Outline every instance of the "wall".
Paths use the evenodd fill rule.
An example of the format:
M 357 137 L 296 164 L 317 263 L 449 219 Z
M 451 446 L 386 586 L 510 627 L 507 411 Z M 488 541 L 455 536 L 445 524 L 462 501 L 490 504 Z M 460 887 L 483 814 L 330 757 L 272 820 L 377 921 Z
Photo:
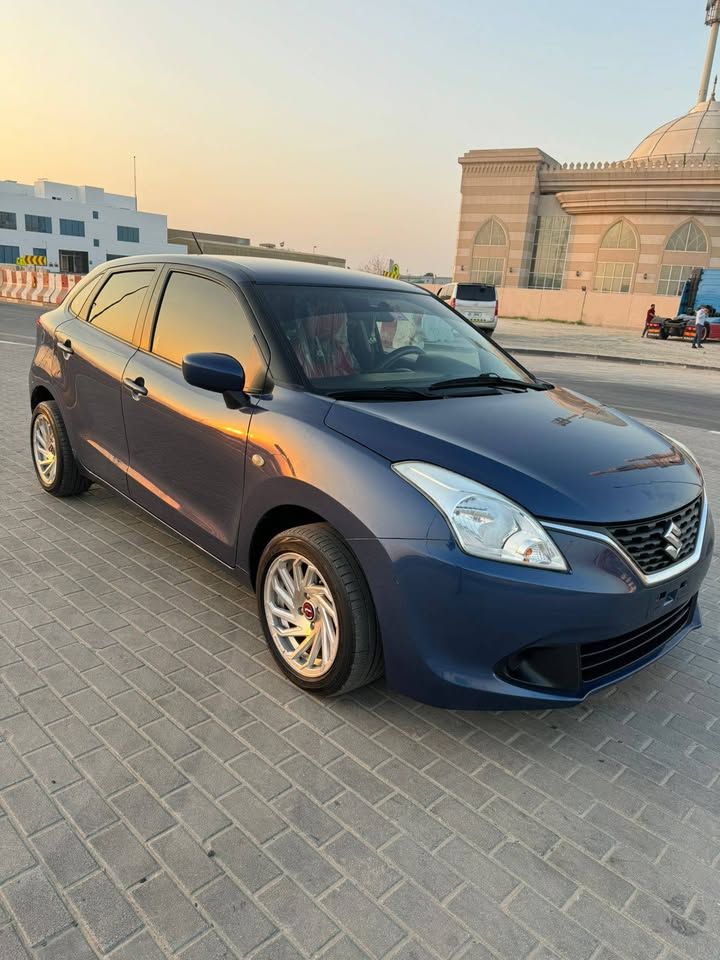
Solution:
M 60 303 L 71 289 L 83 278 L 79 275 L 63 274 L 40 270 L 15 270 L 7 268 L 0 268 L 0 299 L 17 300 L 33 303 L 41 303 L 56 304 Z
M 679 297 L 649 296 L 645 294 L 623 294 L 587 292 L 586 294 L 579 290 L 544 290 L 503 287 L 498 290 L 499 312 L 502 317 L 512 318 L 517 317 L 540 320 L 549 319 L 577 323 L 582 319 L 588 325 L 642 330 L 648 308 L 654 301 L 658 316 L 676 316 L 679 304 Z

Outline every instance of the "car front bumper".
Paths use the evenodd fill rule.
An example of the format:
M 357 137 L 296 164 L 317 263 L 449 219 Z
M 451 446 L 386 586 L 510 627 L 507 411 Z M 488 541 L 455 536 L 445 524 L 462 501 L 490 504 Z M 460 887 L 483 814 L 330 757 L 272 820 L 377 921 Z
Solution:
M 701 623 L 696 598 L 712 557 L 714 535 L 712 519 L 708 511 L 699 558 L 692 567 L 660 583 L 648 584 L 616 548 L 586 536 L 552 529 L 552 535 L 571 566 L 567 574 L 477 559 L 462 552 L 450 536 L 443 540 L 364 540 L 352 544 L 366 573 L 377 610 L 383 640 L 387 682 L 391 688 L 423 702 L 452 709 L 537 709 L 578 704 L 592 691 L 625 678 L 667 652 Z

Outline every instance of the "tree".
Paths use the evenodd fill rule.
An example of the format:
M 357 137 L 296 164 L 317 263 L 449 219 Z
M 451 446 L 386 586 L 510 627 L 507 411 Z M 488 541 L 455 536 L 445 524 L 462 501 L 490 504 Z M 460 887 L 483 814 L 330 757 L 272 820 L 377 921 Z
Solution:
M 378 255 L 374 255 L 364 265 L 360 267 L 361 270 L 372 274 L 381 275 L 390 268 L 390 262 L 389 258 Z

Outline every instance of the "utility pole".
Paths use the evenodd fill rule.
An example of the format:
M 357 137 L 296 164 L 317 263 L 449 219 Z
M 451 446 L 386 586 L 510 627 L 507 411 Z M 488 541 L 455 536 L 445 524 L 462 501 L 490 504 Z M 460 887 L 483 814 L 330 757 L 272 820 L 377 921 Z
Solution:
M 710 28 L 707 49 L 698 94 L 698 103 L 706 102 L 707 98 L 711 73 L 716 50 L 720 20 L 720 0 L 708 0 L 706 7 L 705 22 Z
M 134 189 L 135 211 L 137 212 L 138 207 L 137 196 L 137 186 L 136 163 L 136 157 L 137 156 L 133 155 L 133 179 Z

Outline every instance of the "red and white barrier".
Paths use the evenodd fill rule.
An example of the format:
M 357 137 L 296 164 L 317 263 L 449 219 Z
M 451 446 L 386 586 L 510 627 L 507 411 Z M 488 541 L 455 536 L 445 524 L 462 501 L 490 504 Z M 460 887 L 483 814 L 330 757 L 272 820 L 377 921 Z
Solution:
M 56 304 L 60 303 L 71 289 L 82 279 L 82 275 L 55 273 L 39 270 L 19 270 L 8 268 L 0 268 L 0 298 L 29 302 Z

